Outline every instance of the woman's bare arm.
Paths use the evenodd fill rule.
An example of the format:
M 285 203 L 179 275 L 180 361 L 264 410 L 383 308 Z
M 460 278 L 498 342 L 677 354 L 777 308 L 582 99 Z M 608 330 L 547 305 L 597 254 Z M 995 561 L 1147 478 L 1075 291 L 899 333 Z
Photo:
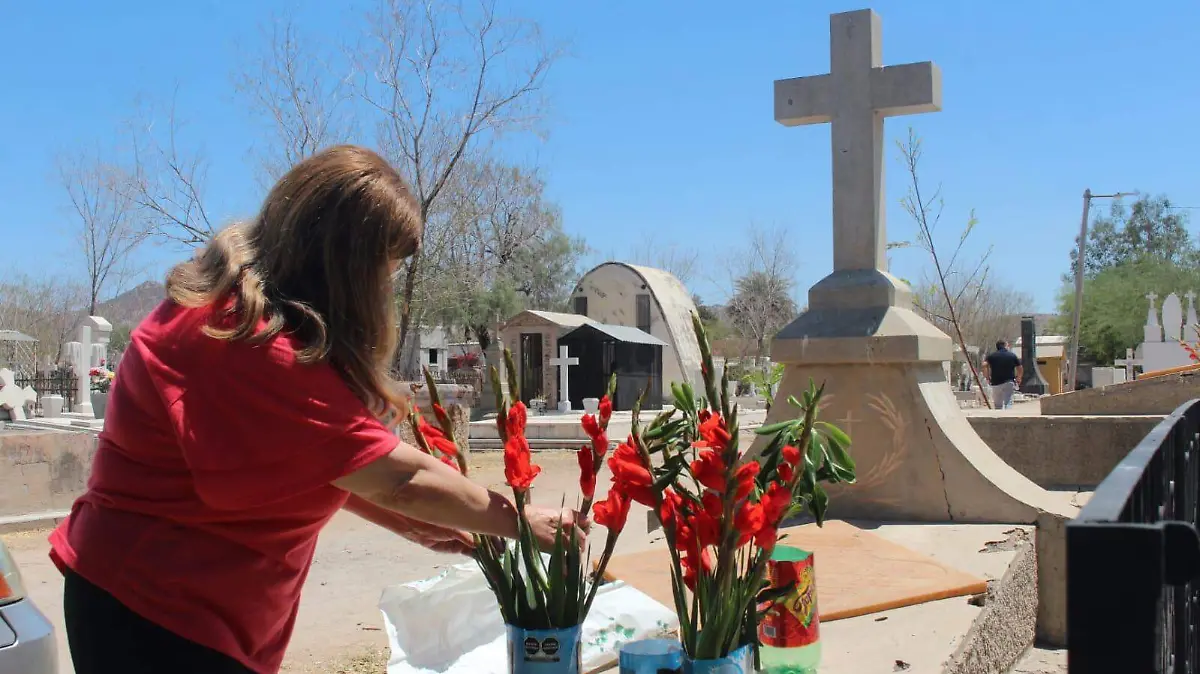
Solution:
M 436 459 L 404 443 L 399 443 L 392 452 L 360 469 L 335 481 L 334 485 L 375 504 L 420 521 L 478 533 L 513 538 L 517 532 L 517 515 L 514 505 L 501 495 L 476 484 Z

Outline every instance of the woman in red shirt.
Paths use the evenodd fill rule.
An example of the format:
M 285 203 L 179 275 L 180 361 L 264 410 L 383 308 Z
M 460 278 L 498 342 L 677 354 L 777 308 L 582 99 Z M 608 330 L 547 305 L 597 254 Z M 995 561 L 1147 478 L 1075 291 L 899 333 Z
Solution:
M 222 230 L 194 259 L 174 267 L 167 279 L 167 299 L 135 329 L 113 387 L 87 491 L 51 536 L 52 557 L 66 576 L 64 603 L 67 630 L 76 674 L 277 673 L 294 625 L 301 592 L 320 529 L 342 507 L 436 551 L 469 552 L 470 532 L 514 537 L 517 515 L 507 498 L 475 484 L 440 462 L 399 441 L 380 418 L 402 419 L 408 408 L 388 375 L 396 337 L 392 278 L 402 261 L 417 251 L 423 225 L 419 208 L 403 178 L 378 155 L 361 147 L 331 148 L 299 163 L 273 187 L 256 219 Z M 558 520 L 574 526 L 574 512 L 526 507 L 540 541 L 551 547 Z

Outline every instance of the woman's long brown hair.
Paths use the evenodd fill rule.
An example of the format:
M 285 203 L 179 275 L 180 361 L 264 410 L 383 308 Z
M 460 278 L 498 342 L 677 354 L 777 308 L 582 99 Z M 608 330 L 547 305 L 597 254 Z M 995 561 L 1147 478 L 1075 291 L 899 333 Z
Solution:
M 396 345 L 396 315 L 389 266 L 416 252 L 423 228 L 418 205 L 404 179 L 379 155 L 362 147 L 337 145 L 298 163 L 272 188 L 256 220 L 232 225 L 219 233 L 192 260 L 176 266 L 167 277 L 167 295 L 179 305 L 191 308 L 224 306 L 204 329 L 212 338 L 262 343 L 285 331 L 299 341 L 297 355 L 300 363 L 330 362 L 356 394 L 375 414 L 384 414 L 389 405 L 398 404 L 397 391 L 388 373 Z

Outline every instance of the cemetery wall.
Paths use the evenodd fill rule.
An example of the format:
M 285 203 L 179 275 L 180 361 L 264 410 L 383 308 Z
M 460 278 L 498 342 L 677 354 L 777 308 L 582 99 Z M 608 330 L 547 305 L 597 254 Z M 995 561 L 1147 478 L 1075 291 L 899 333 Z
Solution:
M 54 431 L 36 432 L 0 432 L 0 520 L 28 515 L 68 511 L 76 498 L 85 491 L 93 456 L 96 450 L 96 436 L 89 433 L 70 433 Z
M 1099 484 L 1115 467 L 1162 419 L 1161 415 L 1141 416 L 974 416 L 968 417 L 973 428 L 984 441 L 1000 458 L 1027 478 L 1043 488 L 1065 487 L 1092 487 Z
M 1041 398 L 1042 415 L 1167 415 L 1189 399 L 1200 398 L 1200 373 L 1185 372 L 1176 374 L 1137 380 L 1096 389 L 1087 389 Z

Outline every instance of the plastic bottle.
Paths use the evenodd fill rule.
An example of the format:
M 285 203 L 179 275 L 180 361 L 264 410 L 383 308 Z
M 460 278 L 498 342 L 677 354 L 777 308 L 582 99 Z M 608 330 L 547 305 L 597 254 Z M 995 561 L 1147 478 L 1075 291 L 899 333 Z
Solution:
M 795 584 L 791 591 L 773 601 L 759 624 L 760 670 L 763 674 L 812 674 L 816 672 L 820 662 L 819 620 L 816 601 L 814 558 L 811 552 L 788 546 L 776 546 L 768 563 L 768 577 L 773 588 Z

